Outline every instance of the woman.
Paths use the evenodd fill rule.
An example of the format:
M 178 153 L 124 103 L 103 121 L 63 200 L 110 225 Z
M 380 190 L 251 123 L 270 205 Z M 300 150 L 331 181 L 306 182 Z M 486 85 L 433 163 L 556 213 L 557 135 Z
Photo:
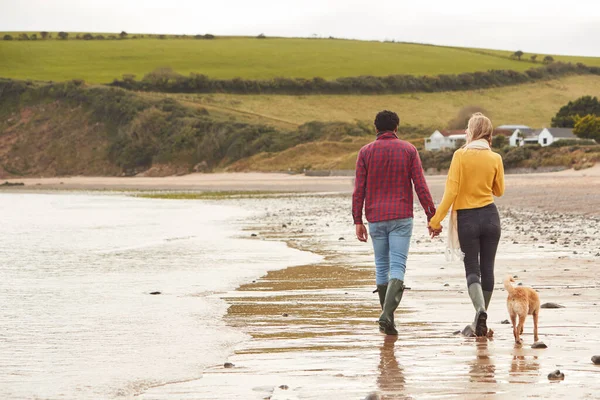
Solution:
M 438 232 L 441 228 L 440 223 L 452 206 L 448 242 L 450 255 L 457 253 L 464 261 L 468 292 L 476 312 L 474 323 L 475 336 L 487 336 L 487 312 L 494 286 L 494 261 L 501 233 L 500 220 L 493 196 L 502 196 L 505 190 L 503 161 L 500 155 L 491 151 L 493 127 L 491 121 L 481 113 L 476 113 L 469 119 L 466 134 L 466 144 L 454 153 L 447 180 L 443 199 L 429 225 L 431 231 Z

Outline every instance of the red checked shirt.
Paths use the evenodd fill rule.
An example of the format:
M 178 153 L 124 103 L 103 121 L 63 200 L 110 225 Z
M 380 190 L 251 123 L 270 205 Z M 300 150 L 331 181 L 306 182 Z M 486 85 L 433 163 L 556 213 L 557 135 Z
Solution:
M 378 135 L 377 140 L 363 147 L 357 157 L 355 187 L 353 195 L 352 213 L 355 224 L 363 224 L 362 213 L 364 203 L 366 218 L 369 222 L 376 222 L 413 217 L 413 183 L 420 202 L 426 213 L 428 220 L 434 216 L 436 209 L 425 180 L 421 162 L 417 149 L 411 144 L 398 138 L 394 132 L 383 132 Z

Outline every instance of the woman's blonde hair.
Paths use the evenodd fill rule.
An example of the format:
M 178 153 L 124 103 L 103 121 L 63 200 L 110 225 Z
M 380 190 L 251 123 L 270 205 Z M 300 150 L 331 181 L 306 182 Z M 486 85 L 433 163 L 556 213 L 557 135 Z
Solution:
M 491 144 L 492 141 L 493 127 L 491 120 L 480 112 L 477 112 L 471 116 L 468 122 L 468 126 L 466 132 L 466 142 L 469 143 L 476 140 L 483 139 L 487 140 Z

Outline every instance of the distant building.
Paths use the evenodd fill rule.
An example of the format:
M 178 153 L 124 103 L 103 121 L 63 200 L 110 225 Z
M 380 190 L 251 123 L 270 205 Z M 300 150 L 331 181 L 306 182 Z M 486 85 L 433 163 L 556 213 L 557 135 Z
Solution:
M 569 128 L 544 128 L 542 129 L 534 130 L 530 132 L 522 132 L 523 136 L 523 140 L 520 145 L 529 144 L 538 144 L 543 147 L 548 146 L 557 141 L 566 139 L 571 140 L 579 140 L 579 138 L 573 134 L 573 130 Z
M 453 149 L 457 147 L 457 141 L 463 141 L 466 139 L 466 135 L 465 130 L 436 130 L 429 138 L 425 139 L 425 150 L 431 151 L 432 150 L 440 150 L 449 148 Z
M 425 150 L 432 151 L 432 150 L 455 149 L 459 143 L 463 143 L 466 139 L 466 134 L 465 130 L 436 130 L 429 138 L 425 139 Z M 507 137 L 510 141 L 514 133 L 512 130 L 500 129 L 496 129 L 493 135 L 501 135 Z

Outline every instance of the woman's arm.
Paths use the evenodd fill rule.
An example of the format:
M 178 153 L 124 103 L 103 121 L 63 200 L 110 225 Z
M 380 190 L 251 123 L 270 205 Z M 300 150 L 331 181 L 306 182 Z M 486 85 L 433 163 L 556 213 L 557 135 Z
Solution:
M 447 214 L 450 208 L 454 202 L 457 196 L 460 180 L 460 150 L 454 153 L 447 179 L 444 193 L 442 201 L 438 207 L 434 216 L 430 222 L 430 227 L 434 229 L 440 229 L 441 225 L 440 224 Z
M 503 162 L 501 157 L 499 157 L 499 164 L 497 172 L 494 181 L 492 191 L 494 196 L 499 197 L 501 197 L 504 193 L 505 189 L 504 172 Z

